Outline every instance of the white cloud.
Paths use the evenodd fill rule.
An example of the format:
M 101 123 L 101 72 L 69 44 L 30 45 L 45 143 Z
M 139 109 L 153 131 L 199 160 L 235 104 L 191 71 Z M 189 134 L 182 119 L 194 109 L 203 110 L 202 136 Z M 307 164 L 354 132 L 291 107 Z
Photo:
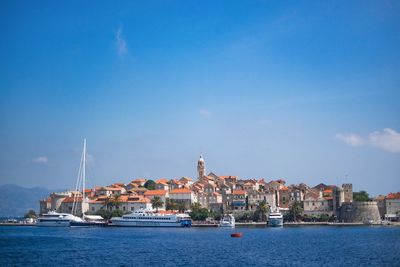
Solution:
M 31 162 L 41 164 L 45 164 L 49 161 L 48 160 L 47 156 L 40 156 L 31 160 L 33 161 Z
M 371 145 L 372 145 L 383 150 L 393 153 L 400 153 L 400 133 L 399 133 L 394 130 L 389 128 L 386 128 L 381 131 L 376 131 L 369 134 L 368 139 Z
M 352 133 L 348 133 L 344 134 L 340 133 L 335 135 L 335 139 L 343 142 L 351 146 L 360 146 L 364 144 L 364 139 L 360 136 L 356 134 Z
M 381 131 L 375 131 L 369 134 L 367 138 L 364 138 L 359 135 L 354 133 L 350 133 L 344 134 L 340 133 L 335 135 L 335 139 L 343 142 L 353 147 L 367 145 L 373 146 L 382 150 L 393 153 L 400 153 L 400 133 L 390 128 L 386 128 Z
M 199 109 L 199 114 L 204 117 L 208 117 L 212 114 L 211 113 L 210 111 L 205 109 L 201 109 L 200 111 Z
M 125 40 L 123 36 L 122 35 L 122 27 L 119 27 L 116 33 L 115 39 L 116 37 L 116 43 L 118 55 L 122 56 L 123 55 L 127 53 L 127 45 Z

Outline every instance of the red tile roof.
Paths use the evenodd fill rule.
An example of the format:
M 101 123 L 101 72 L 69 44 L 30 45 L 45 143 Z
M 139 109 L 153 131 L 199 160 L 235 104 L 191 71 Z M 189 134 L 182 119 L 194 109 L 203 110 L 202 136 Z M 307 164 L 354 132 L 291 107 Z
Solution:
M 74 201 L 74 197 L 69 197 L 65 198 L 62 202 L 65 203 L 73 203 Z M 77 197 L 76 199 L 75 197 L 76 202 L 82 202 L 82 197 Z
M 147 196 L 163 195 L 164 197 L 167 193 L 167 191 L 165 190 L 149 190 L 145 192 L 144 195 Z
M 396 192 L 398 193 L 393 193 L 387 194 L 389 195 L 385 198 L 390 199 L 400 199 L 400 192 Z
M 219 176 L 219 178 L 224 179 L 229 179 L 229 178 L 233 179 L 237 179 L 237 176 Z
M 233 190 L 233 193 L 231 194 L 238 195 L 244 195 L 247 193 L 243 190 Z
M 192 192 L 191 190 L 184 188 L 180 189 L 175 189 L 170 192 L 172 194 L 187 194 Z
M 163 178 L 156 180 L 155 183 L 159 183 L 166 184 L 168 183 L 168 180 Z

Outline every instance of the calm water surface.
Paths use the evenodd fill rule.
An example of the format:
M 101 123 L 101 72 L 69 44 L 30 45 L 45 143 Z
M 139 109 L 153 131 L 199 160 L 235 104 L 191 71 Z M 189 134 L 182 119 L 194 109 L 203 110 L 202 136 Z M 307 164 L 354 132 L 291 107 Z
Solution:
M 66 228 L 14 227 L 0 227 L 0 266 L 31 265 L 62 266 L 101 266 L 105 265 L 120 266 L 273 266 L 376 266 L 400 266 L 400 227 L 315 227 L 259 228 L 238 228 L 234 229 L 203 228 Z M 235 231 L 243 233 L 243 238 L 231 238 L 229 234 Z

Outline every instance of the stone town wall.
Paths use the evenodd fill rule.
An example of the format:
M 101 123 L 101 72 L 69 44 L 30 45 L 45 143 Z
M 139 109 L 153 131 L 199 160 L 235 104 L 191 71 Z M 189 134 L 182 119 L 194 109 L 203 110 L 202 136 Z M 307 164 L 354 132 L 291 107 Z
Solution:
M 343 203 L 340 209 L 338 221 L 343 222 L 367 222 L 371 221 L 374 223 L 380 223 L 381 220 L 378 208 L 377 202 L 373 201 L 369 202 L 358 202 L 357 201 L 350 203 Z

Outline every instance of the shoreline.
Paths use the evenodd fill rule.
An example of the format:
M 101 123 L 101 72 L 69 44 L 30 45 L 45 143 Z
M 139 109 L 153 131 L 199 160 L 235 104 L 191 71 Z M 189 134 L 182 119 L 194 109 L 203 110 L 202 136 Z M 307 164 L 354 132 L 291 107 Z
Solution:
M 332 222 L 284 222 L 284 226 L 290 227 L 309 226 L 400 226 L 400 222 L 391 222 L 388 224 L 383 224 L 379 223 L 375 224 L 365 224 L 361 222 L 350 223 Z M 245 223 L 237 222 L 235 227 L 269 227 L 266 222 L 253 222 Z M 36 226 L 36 224 L 18 223 L 0 223 L 0 226 L 30 226 L 28 227 Z M 219 224 L 201 223 L 193 223 L 191 227 L 219 227 Z M 110 226 L 112 225 L 107 225 Z

